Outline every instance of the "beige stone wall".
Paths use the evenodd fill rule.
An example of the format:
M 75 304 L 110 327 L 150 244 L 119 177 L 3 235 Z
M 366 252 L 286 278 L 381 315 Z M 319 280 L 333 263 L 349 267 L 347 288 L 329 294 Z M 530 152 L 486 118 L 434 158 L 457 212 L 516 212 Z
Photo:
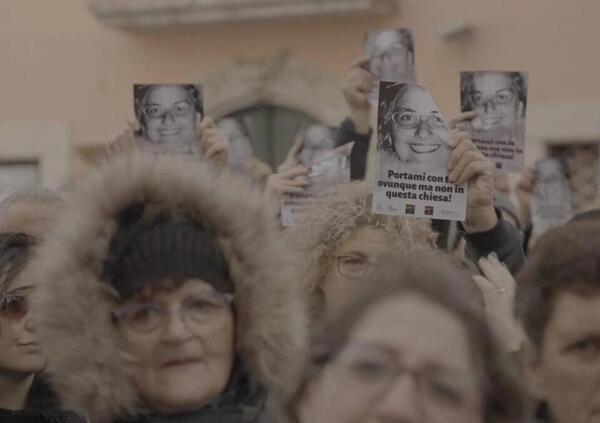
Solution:
M 198 26 L 160 32 L 128 32 L 107 27 L 95 19 L 84 0 L 3 0 L 0 6 L 0 50 L 2 57 L 0 88 L 4 101 L 0 102 L 0 127 L 58 124 L 68 129 L 70 143 L 77 148 L 105 143 L 121 130 L 132 113 L 131 87 L 134 82 L 165 82 L 206 80 L 220 88 L 206 99 L 214 114 L 223 114 L 255 97 L 295 106 L 330 123 L 346 112 L 338 106 L 341 97 L 334 92 L 348 64 L 361 54 L 363 34 L 368 30 L 391 26 L 409 26 L 415 29 L 418 80 L 430 89 L 445 114 L 452 115 L 458 111 L 458 72 L 465 69 L 522 69 L 530 72 L 530 135 L 540 146 L 529 148 L 528 162 L 543 149 L 543 143 L 556 137 L 555 129 L 564 138 L 600 138 L 595 124 L 589 122 L 600 114 L 600 56 L 595 53 L 600 35 L 600 3 L 596 0 L 399 0 L 398 14 L 381 17 L 332 17 Z M 255 72 L 259 75 L 281 56 L 281 51 L 287 51 L 293 58 L 267 89 L 244 96 L 227 95 L 227 91 L 242 91 L 243 74 Z M 462 22 L 468 23 L 473 30 L 452 39 L 440 37 L 442 29 Z M 574 125 L 574 117 L 559 110 L 577 114 L 586 124 Z M 314 105 L 297 93 L 321 93 L 312 98 Z M 42 151 L 45 140 L 41 136 L 37 142 Z M 2 136 L 0 143 L 15 142 Z M 219 73 L 228 78 L 217 82 Z M 326 89 L 324 81 L 331 81 Z

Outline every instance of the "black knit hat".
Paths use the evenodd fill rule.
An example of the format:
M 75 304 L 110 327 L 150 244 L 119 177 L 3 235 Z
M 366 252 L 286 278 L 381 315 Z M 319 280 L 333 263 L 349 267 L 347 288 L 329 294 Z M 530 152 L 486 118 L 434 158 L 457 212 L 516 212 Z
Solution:
M 123 299 L 128 299 L 147 285 L 157 284 L 165 280 L 172 280 L 178 283 L 194 277 L 210 284 L 217 290 L 224 293 L 233 293 L 233 285 L 230 280 L 226 262 L 213 234 L 199 222 L 185 219 L 175 219 L 170 216 L 159 216 L 149 222 L 140 222 L 139 218 L 143 211 L 143 206 L 139 205 L 128 208 L 119 216 L 119 228 L 111 241 L 107 258 L 104 264 L 104 277 L 119 293 Z

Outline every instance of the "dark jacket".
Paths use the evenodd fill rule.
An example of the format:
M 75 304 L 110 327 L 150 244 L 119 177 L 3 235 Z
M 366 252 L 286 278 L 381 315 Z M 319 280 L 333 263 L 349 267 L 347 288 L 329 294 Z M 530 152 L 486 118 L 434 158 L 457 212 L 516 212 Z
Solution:
M 449 221 L 433 220 L 432 227 L 439 235 L 437 243 L 440 249 L 448 250 L 452 249 L 459 234 L 463 236 L 467 243 L 466 252 L 467 256 L 476 261 L 481 257 L 486 256 L 492 252 L 496 253 L 500 261 L 504 262 L 513 274 L 517 272 L 525 261 L 522 236 L 519 230 L 503 219 L 500 211 L 496 209 L 498 217 L 498 224 L 492 229 L 486 232 L 470 234 L 466 233 L 462 224 Z M 367 135 L 357 133 L 353 122 L 349 119 L 345 119 L 340 126 L 337 133 L 337 144 L 340 145 L 351 141 L 355 142 L 351 156 L 351 176 L 352 180 L 364 179 L 366 175 L 367 159 L 372 131 Z
M 85 419 L 82 418 L 73 413 L 62 410 L 58 407 L 58 403 L 56 397 L 48 385 L 40 377 L 36 377 L 31 387 L 25 409 L 17 411 L 12 410 L 0 409 L 0 422 L 13 423 L 85 423 Z

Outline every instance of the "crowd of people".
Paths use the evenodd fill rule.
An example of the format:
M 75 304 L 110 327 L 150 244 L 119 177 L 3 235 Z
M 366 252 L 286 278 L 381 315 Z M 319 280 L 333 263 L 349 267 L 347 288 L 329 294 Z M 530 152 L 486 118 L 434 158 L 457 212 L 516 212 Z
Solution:
M 247 122 L 229 117 L 217 123 L 185 95 L 172 109 L 140 110 L 139 126 L 132 125 L 109 145 L 101 164 L 60 192 L 38 189 L 14 193 L 0 203 L 0 421 L 51 423 L 383 423 L 430 422 L 467 423 L 534 422 L 579 423 L 600 421 L 600 233 L 599 212 L 591 211 L 539 237 L 530 250 L 528 208 L 534 175 L 525 172 L 517 190 L 518 206 L 511 203 L 505 176 L 475 147 L 466 123 L 477 122 L 478 104 L 450 121 L 450 152 L 442 157 L 452 183 L 467 185 L 467 209 L 465 222 L 406 218 L 374 213 L 372 183 L 366 180 L 369 147 L 373 141 L 371 93 L 377 81 L 364 58 L 351 66 L 341 86 L 350 112 L 337 129 L 314 125 L 303 130 L 284 161 L 275 171 L 253 155 Z M 355 142 L 350 157 L 351 183 L 337 186 L 306 212 L 295 226 L 283 228 L 280 214 L 281 196 L 301 193 L 310 186 L 310 160 L 349 141 Z M 135 136 L 158 138 L 169 135 L 152 124 L 153 120 L 182 117 L 195 108 L 203 116 L 197 127 L 198 145 L 187 157 L 141 152 Z M 434 121 L 422 118 L 404 131 L 436 130 Z M 508 83 L 506 96 L 518 99 L 518 95 Z M 402 148 L 390 142 L 390 150 Z

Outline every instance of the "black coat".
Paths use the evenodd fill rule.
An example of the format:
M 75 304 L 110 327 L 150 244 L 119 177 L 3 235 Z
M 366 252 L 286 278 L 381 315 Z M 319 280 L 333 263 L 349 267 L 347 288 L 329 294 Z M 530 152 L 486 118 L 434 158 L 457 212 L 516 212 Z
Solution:
M 55 396 L 48 385 L 41 378 L 36 377 L 33 383 L 30 391 L 25 409 L 17 411 L 0 409 L 0 422 L 5 423 L 85 423 L 85 419 L 82 418 L 73 413 L 62 410 L 58 407 L 58 403 Z
M 172 415 L 146 414 L 141 414 L 130 418 L 120 419 L 113 423 L 257 423 L 258 415 L 262 412 L 265 395 L 264 389 L 250 382 L 238 356 L 230 381 L 222 394 L 209 405 L 200 410 Z

